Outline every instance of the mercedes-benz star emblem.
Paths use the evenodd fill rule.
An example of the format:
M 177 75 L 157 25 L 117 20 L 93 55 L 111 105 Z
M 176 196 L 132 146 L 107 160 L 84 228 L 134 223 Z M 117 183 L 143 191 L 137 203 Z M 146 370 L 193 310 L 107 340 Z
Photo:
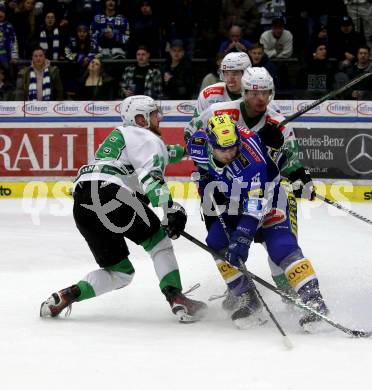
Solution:
M 364 175 L 368 174 L 372 172 L 372 135 L 366 134 L 359 134 L 351 138 L 346 147 L 346 160 L 349 167 L 353 172 L 358 173 Z

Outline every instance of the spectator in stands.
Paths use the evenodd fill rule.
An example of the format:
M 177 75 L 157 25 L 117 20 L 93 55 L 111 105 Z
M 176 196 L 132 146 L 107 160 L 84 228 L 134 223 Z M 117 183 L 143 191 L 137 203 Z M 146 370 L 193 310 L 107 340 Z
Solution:
M 370 59 L 370 55 L 371 49 L 366 45 L 365 45 L 358 48 L 356 58 L 356 62 L 347 68 L 342 72 L 336 73 L 337 79 L 337 86 L 335 87 L 340 87 L 348 82 L 353 79 L 365 73 L 372 72 L 372 62 Z M 349 90 L 344 93 L 343 98 L 347 99 L 368 100 L 372 100 L 372 80 L 370 76 L 360 82 L 353 88 L 351 92 Z
M 339 30 L 335 36 L 334 41 L 338 43 L 333 48 L 333 54 L 340 62 L 340 71 L 350 66 L 354 62 L 357 50 L 359 46 L 365 45 L 365 41 L 362 34 L 354 30 L 352 19 L 348 16 L 343 16 L 340 21 Z
M 369 0 L 344 0 L 348 14 L 351 18 L 357 32 L 362 32 L 362 26 L 363 28 L 365 40 L 368 46 L 372 49 L 372 2 Z
M 168 16 L 166 31 L 167 41 L 169 43 L 175 40 L 181 40 L 183 44 L 183 48 L 188 58 L 192 58 L 194 54 L 196 29 L 196 19 L 199 11 L 198 0 L 169 0 L 165 2 L 164 7 L 168 7 L 166 12 Z
M 56 22 L 56 27 L 58 27 L 60 33 L 66 37 L 72 33 L 72 29 L 77 18 L 82 18 L 82 16 L 77 13 L 78 8 L 78 4 L 83 3 L 85 1 L 62 0 L 43 0 L 42 3 L 39 1 L 37 1 L 36 5 L 42 5 L 42 15 L 46 15 L 51 12 L 55 15 Z M 89 25 L 91 21 L 90 19 Z
M 13 100 L 14 87 L 9 79 L 7 70 L 1 63 L 0 65 L 0 101 L 6 101 Z
M 260 24 L 260 17 L 255 0 L 225 0 L 222 7 L 222 11 L 220 19 L 220 33 L 226 35 L 232 24 L 242 26 L 243 37 L 253 41 L 259 36 L 257 36 Z
M 323 44 L 327 46 L 328 47 L 330 47 L 330 45 L 327 26 L 323 24 L 321 24 L 317 27 L 315 27 L 313 35 L 310 38 L 310 47 L 314 47 L 319 44 Z
M 16 31 L 19 51 L 19 57 L 22 59 L 29 59 L 31 56 L 32 48 L 38 44 L 38 28 L 40 24 L 40 15 L 38 15 L 39 10 L 35 10 L 35 0 L 22 0 L 19 4 L 18 8 L 16 8 L 14 15 L 13 24 Z
M 84 24 L 80 24 L 77 28 L 74 36 L 70 38 L 69 44 L 65 47 L 65 56 L 68 61 L 69 59 L 69 66 L 65 66 L 68 71 L 68 77 L 65 77 L 64 81 L 65 91 L 68 98 L 72 99 L 76 97 L 79 84 L 79 81 L 87 69 L 88 65 L 92 59 L 96 57 L 98 49 L 91 38 L 88 26 Z
M 367 45 L 359 48 L 357 52 L 357 61 L 353 66 L 348 73 L 349 80 L 355 78 L 365 73 L 372 73 L 372 61 L 370 60 L 371 56 L 371 49 Z M 372 81 L 370 76 L 360 82 L 351 93 L 351 98 L 359 100 L 372 100 Z
M 250 41 L 242 37 L 242 30 L 240 26 L 236 25 L 232 25 L 229 31 L 228 39 L 223 41 L 220 46 L 219 52 L 225 55 L 231 52 L 243 52 L 247 53 L 247 52 L 251 45 Z
M 45 15 L 44 24 L 39 35 L 39 45 L 44 51 L 47 59 L 52 60 L 57 60 L 64 59 L 65 38 L 62 33 L 57 24 L 56 18 L 54 12 L 49 12 Z
M 260 23 L 262 31 L 266 31 L 270 29 L 272 24 L 273 19 L 281 18 L 285 18 L 286 8 L 286 0 L 256 0 L 257 5 L 259 13 L 261 18 Z
M 32 50 L 32 60 L 31 65 L 24 68 L 19 72 L 16 87 L 16 95 L 15 100 L 32 101 L 36 100 L 40 101 L 59 100 L 63 100 L 64 97 L 63 88 L 58 67 L 50 65 L 50 61 L 46 57 L 42 47 L 37 47 Z
M 253 43 L 248 51 L 248 54 L 251 60 L 252 67 L 264 67 L 269 73 L 273 79 L 275 87 L 278 88 L 278 80 L 277 71 L 275 66 L 269 58 L 264 52 L 264 47 L 261 43 L 257 42 L 258 43 Z
M 140 45 L 136 52 L 136 56 L 137 64 L 133 66 L 128 66 L 126 67 L 122 76 L 121 87 L 121 97 L 127 97 L 135 95 L 146 95 L 151 97 L 156 100 L 162 98 L 162 76 L 160 70 L 154 67 L 149 63 L 150 53 L 146 46 Z
M 116 7 L 116 2 L 113 0 L 105 0 L 104 14 L 95 15 L 92 25 L 93 34 L 93 38 L 98 46 L 101 53 L 104 57 L 111 58 L 126 58 L 127 55 L 128 43 L 130 33 L 128 20 L 122 14 L 117 14 Z
M 152 57 L 157 58 L 161 58 L 162 49 L 161 48 L 161 32 L 159 20 L 154 16 L 151 1 L 141 1 L 139 5 L 140 10 L 138 16 L 134 20 L 132 25 L 131 42 L 131 46 L 136 50 L 139 45 L 145 45 L 148 49 Z
M 273 20 L 271 30 L 266 31 L 261 35 L 260 39 L 260 43 L 263 44 L 265 52 L 269 58 L 290 58 L 292 54 L 293 50 L 293 38 L 292 33 L 284 28 L 285 24 L 284 19 L 279 18 Z
M 194 19 L 196 26 L 196 32 L 194 57 L 199 58 L 214 58 L 220 44 L 219 27 L 220 18 L 222 7 L 222 0 L 197 0 L 198 10 L 195 12 Z
M 78 92 L 78 100 L 112 100 L 117 97 L 114 92 L 115 84 L 113 78 L 105 74 L 103 65 L 101 61 L 98 57 L 96 57 L 89 62 L 88 68 L 86 72 L 83 76 L 81 80 Z
M 328 26 L 328 17 L 331 12 L 331 15 L 333 11 L 331 8 L 330 3 L 332 3 L 332 0 L 312 0 L 310 1 L 302 1 L 301 3 L 302 11 L 302 15 L 307 21 L 308 37 L 312 37 L 317 29 L 319 25 L 323 25 Z
M 317 99 L 323 96 L 332 90 L 334 82 L 335 69 L 333 63 L 328 60 L 327 47 L 323 44 L 318 44 L 313 51 L 313 57 L 301 71 L 300 69 L 299 86 L 306 90 L 304 98 L 309 99 Z
M 10 63 L 16 63 L 19 57 L 18 52 L 18 45 L 15 31 L 12 24 L 6 20 L 6 9 L 4 4 L 0 4 L 0 65 L 9 70 L 10 70 Z
M 181 40 L 174 40 L 171 44 L 169 52 L 170 56 L 166 61 L 162 70 L 164 84 L 163 85 L 163 91 L 166 98 L 178 100 L 191 99 L 194 89 L 192 68 L 191 63 L 185 55 L 183 43 Z
M 84 24 L 77 25 L 75 36 L 71 37 L 68 44 L 65 48 L 65 57 L 69 60 L 77 64 L 81 70 L 85 71 L 89 63 L 97 54 L 97 48 L 91 38 L 88 26 Z
M 213 64 L 213 70 L 204 77 L 201 83 L 200 90 L 201 91 L 208 86 L 222 81 L 220 78 L 220 68 L 221 62 L 224 56 L 222 53 L 218 53 L 215 60 Z

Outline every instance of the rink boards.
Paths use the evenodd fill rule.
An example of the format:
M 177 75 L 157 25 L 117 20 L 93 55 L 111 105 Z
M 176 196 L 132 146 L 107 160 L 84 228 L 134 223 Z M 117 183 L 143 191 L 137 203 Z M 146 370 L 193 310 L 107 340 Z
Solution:
M 71 197 L 72 181 L 60 181 L 56 182 L 48 181 L 33 180 L 28 182 L 20 181 L 4 182 L 0 182 L 0 199 L 5 198 L 67 198 Z M 372 202 L 372 184 L 368 185 L 359 185 L 346 181 L 335 183 L 327 183 L 315 180 L 318 193 L 334 201 Z M 198 192 L 195 183 L 191 182 L 169 180 L 168 183 L 173 197 L 179 199 L 195 199 L 199 198 Z
M 63 102 L 0 102 L 0 199 L 4 198 L 57 197 L 70 196 L 71 183 L 81 165 L 86 164 L 98 146 L 114 127 L 120 124 L 120 102 L 82 102 L 67 101 Z M 300 159 L 304 165 L 308 167 L 317 181 L 318 192 L 338 201 L 346 200 L 355 201 L 372 201 L 372 102 L 342 101 L 331 101 L 323 103 L 297 119 L 293 124 L 300 148 Z M 183 128 L 192 117 L 194 101 L 159 101 L 163 111 L 162 133 L 165 142 L 170 144 L 183 143 Z M 185 199 L 198 197 L 195 185 L 189 182 L 190 174 L 195 166 L 188 158 L 179 163 L 167 167 L 166 174 L 172 180 L 171 184 L 175 197 Z M 309 101 L 277 101 L 282 113 L 288 115 L 304 107 Z

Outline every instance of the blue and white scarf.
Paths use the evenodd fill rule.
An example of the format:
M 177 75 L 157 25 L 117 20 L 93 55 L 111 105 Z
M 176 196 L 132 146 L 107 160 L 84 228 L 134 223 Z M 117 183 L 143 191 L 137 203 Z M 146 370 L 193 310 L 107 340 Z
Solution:
M 49 68 L 47 67 L 43 70 L 42 93 L 42 100 L 45 101 L 49 101 L 51 98 L 50 79 Z M 33 67 L 31 65 L 30 70 L 30 79 L 28 95 L 28 100 L 31 101 L 37 101 L 37 79 L 35 71 Z
M 52 45 L 53 47 L 53 52 L 52 57 L 54 57 L 49 59 L 58 60 L 59 54 L 59 48 L 60 44 L 59 35 L 59 31 L 56 27 L 53 31 L 53 41 Z M 46 52 L 49 48 L 48 44 L 47 35 L 45 30 L 40 31 L 40 41 L 39 43 L 41 48 Z

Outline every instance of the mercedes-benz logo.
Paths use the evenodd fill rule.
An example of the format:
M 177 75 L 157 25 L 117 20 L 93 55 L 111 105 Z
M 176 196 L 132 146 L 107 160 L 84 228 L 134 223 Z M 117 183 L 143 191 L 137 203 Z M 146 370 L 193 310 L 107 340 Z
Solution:
M 365 175 L 372 172 L 372 135 L 364 134 L 363 133 L 357 135 L 350 139 L 346 147 L 345 151 L 347 164 L 353 172 Z

